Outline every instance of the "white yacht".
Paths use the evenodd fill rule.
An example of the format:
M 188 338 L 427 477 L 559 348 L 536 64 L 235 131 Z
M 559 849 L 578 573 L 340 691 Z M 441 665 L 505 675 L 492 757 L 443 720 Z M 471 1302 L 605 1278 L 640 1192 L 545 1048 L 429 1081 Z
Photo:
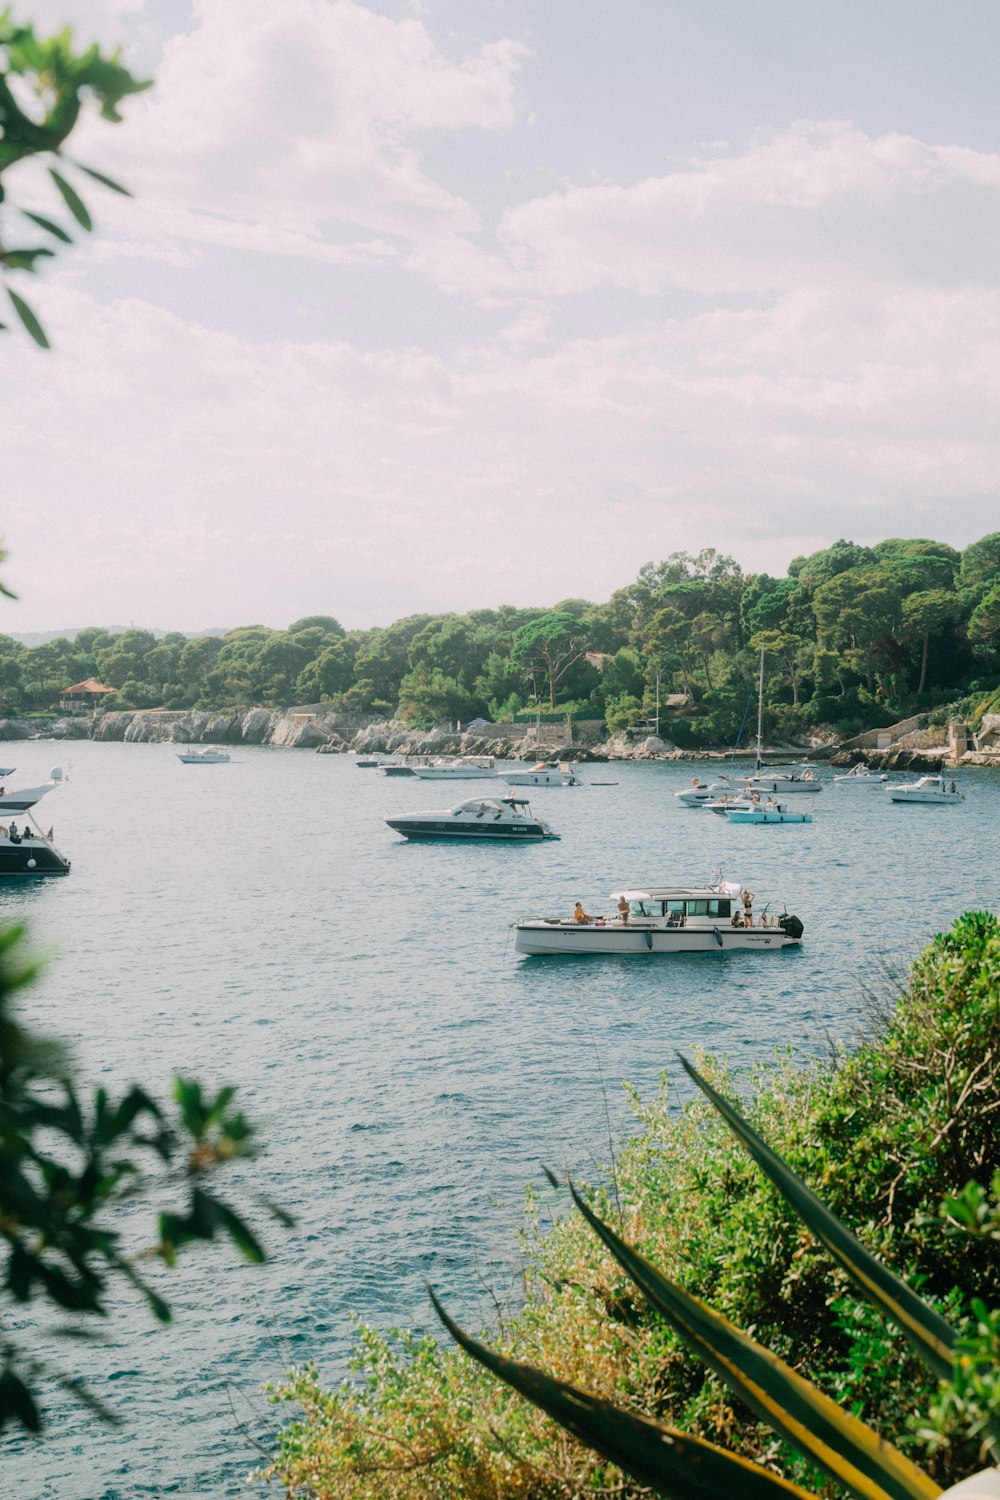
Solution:
M 177 752 L 177 758 L 184 764 L 228 764 L 232 760 L 229 753 L 217 747 L 206 747 L 200 750 L 194 751 Z
M 694 775 L 688 786 L 674 793 L 675 798 L 687 806 L 698 807 L 711 803 L 724 796 L 732 793 L 732 787 L 727 777 L 721 776 L 710 782 L 705 781 Z
M 509 786 L 577 786 L 582 784 L 569 764 L 543 761 L 528 769 L 503 773 L 503 778 Z
M 448 780 L 494 778 L 498 776 L 493 756 L 452 756 L 438 758 L 426 764 L 414 764 L 412 770 L 417 777 L 427 780 Z
M 530 956 L 581 954 L 660 954 L 702 952 L 769 951 L 800 946 L 804 926 L 798 917 L 786 912 L 772 917 L 766 910 L 754 920 L 752 913 L 753 895 L 741 884 L 719 878 L 704 886 L 647 887 L 610 893 L 613 914 L 584 917 L 525 917 L 513 924 L 516 930 L 515 951 Z
M 0 795 L 0 877 L 31 877 L 69 874 L 70 863 L 54 845 L 51 828 L 46 834 L 36 821 L 32 810 L 41 798 L 56 788 L 64 777 L 60 767 L 50 770 L 50 781 L 38 786 L 13 790 L 4 789 Z
M 410 839 L 469 839 L 526 843 L 560 838 L 546 823 L 533 816 L 527 801 L 512 794 L 503 797 L 470 799 L 448 809 L 431 809 L 393 816 L 384 820 L 389 827 Z
M 954 804 L 964 801 L 964 796 L 958 791 L 954 779 L 949 784 L 943 774 L 935 773 L 921 776 L 914 782 L 884 787 L 893 802 L 933 804 Z
M 865 762 L 859 762 L 847 773 L 834 776 L 834 784 L 875 787 L 881 787 L 887 782 L 888 778 L 886 774 L 872 772 Z

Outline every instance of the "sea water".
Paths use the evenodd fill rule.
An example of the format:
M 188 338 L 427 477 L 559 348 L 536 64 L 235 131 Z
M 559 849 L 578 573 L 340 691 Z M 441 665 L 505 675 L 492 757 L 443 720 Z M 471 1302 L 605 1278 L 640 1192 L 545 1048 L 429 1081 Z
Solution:
M 807 799 L 812 825 L 740 826 L 674 799 L 695 768 L 685 763 L 585 765 L 582 787 L 532 789 L 531 804 L 562 840 L 523 846 L 405 842 L 382 818 L 499 791 L 503 782 L 430 784 L 359 769 L 351 758 L 272 748 L 234 748 L 230 765 L 183 766 L 170 745 L 23 743 L 0 746 L 16 785 L 37 783 L 59 761 L 70 775 L 37 809 L 73 866 L 69 877 L 0 887 L 0 920 L 24 919 L 50 962 L 22 1005 L 28 1022 L 70 1042 L 82 1076 L 118 1092 L 134 1081 L 165 1097 L 177 1071 L 216 1086 L 233 1081 L 266 1146 L 259 1159 L 222 1174 L 218 1190 L 247 1211 L 270 1249 L 265 1267 L 249 1267 L 223 1246 L 194 1247 L 174 1270 L 149 1273 L 176 1311 L 172 1328 L 160 1329 L 139 1299 L 115 1290 L 103 1345 L 83 1350 L 48 1335 L 50 1319 L 32 1306 L 16 1325 L 19 1339 L 79 1376 L 124 1422 L 112 1430 L 45 1385 L 48 1426 L 43 1442 L 0 1438 L 0 1491 L 11 1500 L 121 1500 L 135 1496 L 224 1497 L 259 1493 L 247 1479 L 286 1413 L 261 1397 L 261 1384 L 310 1359 L 332 1384 L 347 1374 L 355 1321 L 432 1331 L 428 1282 L 467 1327 L 489 1320 L 488 1283 L 502 1296 L 516 1277 L 524 1184 L 544 1185 L 541 1164 L 593 1179 L 632 1124 L 621 1085 L 627 1080 L 649 1097 L 665 1067 L 679 1083 L 676 1054 L 707 1047 L 741 1068 L 789 1045 L 804 1057 L 855 1037 L 866 988 L 891 986 L 927 941 L 964 909 L 997 909 L 991 854 L 1000 841 L 1000 772 L 960 772 L 961 806 L 898 806 L 873 787 L 836 785 L 822 768 L 823 793 Z M 802 949 L 762 954 L 521 959 L 509 925 L 520 916 L 610 911 L 612 890 L 708 879 L 717 871 L 756 892 L 755 911 L 795 911 L 805 925 Z M 132 1209 L 124 1227 L 137 1250 L 156 1239 L 153 1207 Z M 252 1203 L 259 1191 L 295 1215 L 296 1228 L 284 1231 Z

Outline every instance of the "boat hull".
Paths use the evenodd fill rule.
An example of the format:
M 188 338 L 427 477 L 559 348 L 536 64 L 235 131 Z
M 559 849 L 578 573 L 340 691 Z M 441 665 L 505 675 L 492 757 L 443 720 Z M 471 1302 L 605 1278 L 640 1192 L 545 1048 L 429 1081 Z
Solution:
M 515 951 L 526 956 L 564 955 L 631 955 L 640 956 L 712 952 L 716 953 L 774 951 L 801 946 L 801 938 L 793 938 L 778 927 L 746 928 L 727 925 L 682 928 L 646 927 L 632 923 L 582 924 L 530 921 L 516 924 Z
M 960 794 L 927 792 L 915 793 L 909 793 L 903 790 L 889 790 L 889 797 L 891 801 L 898 803 L 908 803 L 928 805 L 950 805 L 959 803 L 964 799 Z
M 750 808 L 728 808 L 725 812 L 728 822 L 740 824 L 759 824 L 810 823 L 814 820 L 810 812 L 792 812 L 752 807 Z
M 480 825 L 476 827 L 457 828 L 438 821 L 433 822 L 409 823 L 386 818 L 388 826 L 408 838 L 429 840 L 444 839 L 452 840 L 457 839 L 524 843 L 540 841 L 559 837 L 535 824 L 527 824 L 522 827 Z
M 52 845 L 41 839 L 25 839 L 17 844 L 8 839 L 0 838 L 0 878 L 35 878 L 43 876 L 59 876 L 69 874 L 70 862 L 62 857 Z
M 577 778 L 570 773 L 554 772 L 546 772 L 532 773 L 513 773 L 505 774 L 503 778 L 508 785 L 517 786 L 543 787 L 550 786 L 575 786 L 580 784 Z

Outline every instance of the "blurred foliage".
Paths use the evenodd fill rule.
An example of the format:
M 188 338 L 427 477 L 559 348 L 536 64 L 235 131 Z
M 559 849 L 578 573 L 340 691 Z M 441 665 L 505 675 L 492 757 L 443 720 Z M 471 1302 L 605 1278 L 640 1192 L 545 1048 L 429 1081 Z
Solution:
M 698 1065 L 718 1092 L 742 1100 L 742 1114 L 879 1260 L 892 1265 L 957 1332 L 955 1372 L 942 1382 L 924 1366 L 898 1329 L 874 1312 L 701 1096 L 680 1103 L 670 1077 L 650 1103 L 631 1096 L 640 1132 L 620 1146 L 607 1184 L 583 1192 L 584 1202 L 638 1252 L 890 1441 L 938 1485 L 951 1484 L 982 1465 L 983 1434 L 998 1412 L 992 1360 L 1000 1293 L 996 1164 L 1000 1157 L 1000 925 L 994 916 L 967 914 L 926 949 L 901 988 L 886 974 L 883 985 L 899 999 L 869 998 L 866 1037 L 853 1053 L 801 1067 L 785 1054 L 748 1077 L 736 1078 L 710 1057 Z M 296 1410 L 282 1434 L 271 1473 L 288 1491 L 322 1500 L 357 1500 L 377 1493 L 389 1500 L 502 1500 L 608 1493 L 630 1500 L 649 1493 L 459 1353 L 433 1340 L 361 1330 L 353 1378 L 330 1390 L 310 1366 L 294 1371 L 272 1395 Z M 614 1405 L 723 1448 L 819 1495 L 844 1492 L 740 1405 L 646 1304 L 616 1259 L 601 1245 L 561 1191 L 529 1195 L 524 1263 L 513 1306 L 503 1296 L 492 1340 L 503 1354 Z
M 118 53 L 104 55 L 96 45 L 77 52 L 69 27 L 46 39 L 37 36 L 32 25 L 15 23 L 8 7 L 0 15 L 0 272 L 35 273 L 63 247 L 73 243 L 73 233 L 92 231 L 94 221 L 80 190 L 93 183 L 128 197 L 128 190 L 102 173 L 68 157 L 64 149 L 86 103 L 92 101 L 105 121 L 120 122 L 119 106 L 126 97 L 150 87 L 149 82 L 135 79 L 120 62 Z M 49 194 L 55 209 L 16 208 L 15 228 L 11 226 L 12 205 L 3 179 L 12 169 L 31 160 L 45 160 Z M 39 347 L 48 348 L 50 343 L 35 312 L 4 274 L 2 281 L 11 307 L 23 327 Z M 51 218 L 52 212 L 68 214 L 70 220 Z
M 156 1320 L 170 1322 L 170 1306 L 144 1267 L 173 1266 L 182 1250 L 198 1242 L 226 1239 L 251 1263 L 266 1257 L 254 1226 L 217 1193 L 217 1173 L 255 1155 L 255 1129 L 235 1106 L 232 1087 L 207 1096 L 198 1081 L 177 1077 L 170 1109 L 135 1085 L 117 1096 L 103 1087 L 89 1088 L 79 1076 L 67 1049 L 20 1020 L 15 1004 L 37 973 L 38 965 L 27 954 L 23 927 L 0 928 L 0 1362 L 0 1427 L 17 1423 L 35 1433 L 42 1427 L 42 1407 L 55 1404 L 58 1389 L 84 1403 L 99 1417 L 113 1422 L 115 1415 L 78 1378 L 67 1376 L 33 1350 L 27 1306 L 36 1301 L 58 1311 L 63 1321 L 46 1339 L 100 1340 L 102 1323 L 112 1314 L 115 1284 L 126 1284 L 139 1291 Z M 125 1241 L 135 1237 L 137 1212 L 151 1199 L 162 1205 L 147 1243 L 133 1246 Z M 268 1214 L 289 1225 L 287 1214 L 253 1193 L 254 1219 Z

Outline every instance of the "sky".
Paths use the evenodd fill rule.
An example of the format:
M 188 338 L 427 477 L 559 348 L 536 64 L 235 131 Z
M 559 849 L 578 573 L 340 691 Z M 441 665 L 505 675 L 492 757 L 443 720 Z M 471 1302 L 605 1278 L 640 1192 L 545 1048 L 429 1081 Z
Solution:
M 749 569 L 783 576 L 791 559 L 844 537 L 931 536 L 960 548 L 1000 526 L 1000 93 L 1000 5 L 988 0 L 397 0 L 17 0 L 14 17 L 110 46 L 155 87 L 125 104 L 119 126 L 86 116 L 67 154 L 128 184 L 131 200 L 87 186 L 96 229 L 24 286 L 55 347 L 45 354 L 18 333 L 0 335 L 0 531 L 9 554 L 0 577 L 19 594 L 0 622 L 8 633 L 107 625 L 191 631 L 333 614 L 351 629 L 387 623 L 406 614 L 608 598 L 648 561 L 713 546 Z M 60 218 L 51 187 L 29 168 L 4 179 L 17 204 Z

